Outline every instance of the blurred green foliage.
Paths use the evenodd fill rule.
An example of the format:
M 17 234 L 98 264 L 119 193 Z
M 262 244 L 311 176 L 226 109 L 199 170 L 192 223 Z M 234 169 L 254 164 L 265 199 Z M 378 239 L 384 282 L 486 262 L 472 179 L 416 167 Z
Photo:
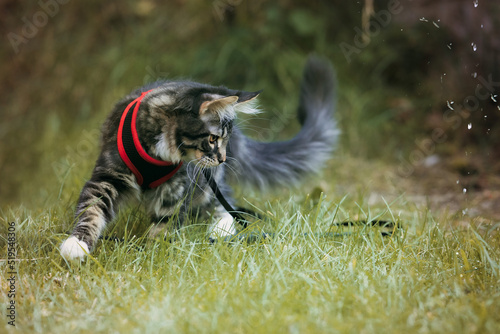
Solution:
M 294 116 L 299 82 L 303 65 L 308 54 L 316 53 L 331 60 L 338 72 L 339 92 L 338 116 L 343 132 L 341 151 L 367 158 L 395 159 L 398 154 L 412 148 L 415 136 L 422 128 L 422 121 L 436 99 L 425 87 L 425 65 L 432 52 L 432 37 L 440 41 L 442 36 L 417 30 L 403 33 L 396 27 L 388 26 L 348 63 L 339 46 L 341 42 L 352 43 L 355 33 L 353 28 L 361 25 L 362 2 L 286 0 L 274 1 L 247 1 L 239 0 L 189 1 L 179 0 L 166 2 L 149 0 L 103 1 L 91 0 L 84 3 L 72 1 L 59 5 L 55 14 L 16 52 L 9 41 L 0 51 L 1 77 L 0 171 L 3 176 L 0 192 L 0 203 L 43 201 L 60 197 L 64 184 L 70 182 L 72 191 L 65 196 L 77 197 L 73 192 L 89 175 L 98 151 L 97 131 L 115 101 L 136 87 L 161 78 L 185 78 L 233 88 L 253 90 L 265 89 L 260 98 L 262 109 L 267 111 L 262 117 L 251 121 L 251 128 L 267 128 L 272 119 L 287 119 L 282 133 L 267 133 L 270 140 L 290 137 L 298 128 Z M 4 1 L 0 6 L 3 13 L 2 36 L 12 33 L 21 34 L 26 20 L 31 21 L 42 9 L 37 2 Z

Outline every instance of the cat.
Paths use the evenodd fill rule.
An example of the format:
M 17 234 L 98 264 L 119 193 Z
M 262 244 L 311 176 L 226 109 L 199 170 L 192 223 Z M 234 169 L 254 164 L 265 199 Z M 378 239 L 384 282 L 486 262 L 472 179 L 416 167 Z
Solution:
M 99 237 L 107 224 L 113 220 L 121 206 L 133 199 L 142 200 L 152 222 L 161 224 L 171 220 L 177 229 L 193 214 L 211 212 L 213 223 L 207 230 L 210 239 L 234 235 L 236 231 L 233 218 L 216 199 L 201 171 L 207 168 L 229 202 L 234 203 L 228 182 L 233 181 L 262 190 L 274 187 L 296 185 L 307 176 L 319 172 L 330 157 L 336 145 L 339 133 L 334 116 L 335 92 L 335 77 L 333 69 L 328 62 L 316 57 L 309 57 L 305 66 L 301 85 L 297 115 L 302 128 L 296 136 L 288 141 L 274 142 L 259 142 L 245 136 L 235 123 L 238 113 L 254 115 L 260 112 L 254 105 L 259 92 L 248 92 L 187 81 L 159 81 L 138 89 L 117 103 L 102 127 L 101 151 L 90 179 L 82 189 L 75 212 L 75 224 L 72 234 L 61 245 L 60 252 L 66 259 L 83 259 L 94 248 Z

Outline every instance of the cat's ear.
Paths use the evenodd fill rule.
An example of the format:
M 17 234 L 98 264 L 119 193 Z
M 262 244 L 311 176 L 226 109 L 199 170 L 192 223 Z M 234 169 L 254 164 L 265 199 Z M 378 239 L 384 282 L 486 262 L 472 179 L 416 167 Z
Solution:
M 225 97 L 214 95 L 204 97 L 211 99 L 203 102 L 200 106 L 199 112 L 201 116 L 208 113 L 218 114 L 221 119 L 227 118 L 231 119 L 235 117 L 235 112 L 239 112 L 247 114 L 256 114 L 261 112 L 256 107 L 254 103 L 255 100 L 261 91 L 253 92 L 238 91 L 233 95 Z
M 200 115 L 202 115 L 208 112 L 215 113 L 219 113 L 219 114 L 229 106 L 234 104 L 238 101 L 239 97 L 237 96 L 227 96 L 229 97 L 224 97 L 208 101 L 203 102 L 200 107 Z
M 261 112 L 257 107 L 255 102 L 258 95 L 263 91 L 261 90 L 254 92 L 246 92 L 242 91 L 237 94 L 239 98 L 238 99 L 237 103 L 234 108 L 236 112 L 238 112 L 246 114 L 257 114 Z
M 261 90 L 254 92 L 250 92 L 242 91 L 238 92 L 238 99 L 237 104 L 249 102 L 253 100 L 258 97 L 258 95 L 263 91 Z

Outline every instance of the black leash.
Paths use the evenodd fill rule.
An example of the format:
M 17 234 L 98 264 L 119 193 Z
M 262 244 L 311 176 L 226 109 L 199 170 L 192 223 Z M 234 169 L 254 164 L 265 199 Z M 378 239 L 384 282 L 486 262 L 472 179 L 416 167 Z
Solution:
M 249 223 L 241 214 L 242 212 L 259 218 L 257 214 L 245 209 L 240 209 L 236 210 L 227 202 L 217 185 L 209 170 L 207 169 L 203 169 L 204 176 L 216 197 L 227 212 L 245 228 L 247 228 Z M 333 224 L 333 226 L 343 227 L 348 226 L 348 227 L 357 225 L 376 226 L 392 229 L 393 231 L 389 232 L 385 231 L 380 232 L 382 236 L 391 236 L 396 228 L 397 229 L 401 228 L 400 224 L 385 220 L 373 220 L 369 221 L 365 220 L 361 220 L 357 221 L 346 221 Z M 260 238 L 271 238 L 275 237 L 275 233 L 264 233 L 260 234 L 252 233 L 240 234 L 233 236 L 226 237 L 224 240 L 228 241 L 243 240 L 254 240 Z M 327 232 L 319 234 L 320 237 L 332 237 L 350 235 L 350 232 L 340 233 Z M 303 236 L 307 236 L 309 234 L 304 232 Z
M 239 208 L 236 210 L 228 203 L 208 169 L 204 169 L 203 172 L 206 179 L 217 199 L 228 213 L 239 223 L 245 228 L 248 228 L 249 222 L 241 213 L 260 219 L 257 213 L 247 209 Z M 349 227 L 363 225 L 370 227 L 377 226 L 393 230 L 391 231 L 380 231 L 382 236 L 392 236 L 394 231 L 401 228 L 401 224 L 385 220 L 373 220 L 369 221 L 365 220 L 360 220 L 358 221 L 346 221 L 332 224 L 332 226 L 341 227 Z M 272 239 L 279 236 L 277 233 L 261 233 L 251 232 L 249 233 L 240 233 L 236 235 L 225 237 L 224 241 L 228 242 L 243 241 L 252 242 L 265 239 Z M 325 233 L 313 233 L 316 237 L 327 238 L 344 237 L 353 234 L 350 232 L 327 232 Z M 126 241 L 122 238 L 111 236 L 99 236 L 100 240 L 119 242 L 123 242 Z M 311 233 L 302 233 L 301 236 L 308 237 Z M 135 249 L 142 251 L 141 247 L 135 246 Z
M 233 208 L 227 201 L 221 192 L 210 172 L 208 169 L 203 169 L 203 173 L 210 187 L 218 200 L 227 212 L 245 228 L 248 226 L 248 221 L 241 215 L 239 211 L 234 210 Z

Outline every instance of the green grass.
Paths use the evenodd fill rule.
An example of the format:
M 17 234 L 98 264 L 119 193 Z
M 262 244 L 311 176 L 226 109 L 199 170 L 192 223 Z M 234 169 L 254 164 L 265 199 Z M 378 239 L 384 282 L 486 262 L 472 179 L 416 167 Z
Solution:
M 0 50 L 3 91 L 10 92 L 1 96 L 3 121 L 0 125 L 0 169 L 3 177 L 0 186 L 0 332 L 15 332 L 5 316 L 8 298 L 7 232 L 10 221 L 16 223 L 16 332 L 215 333 L 315 333 L 319 332 L 386 333 L 498 333 L 500 326 L 500 248 L 499 225 L 480 217 L 475 220 L 453 212 L 430 212 L 431 205 L 418 205 L 410 200 L 418 181 L 398 177 L 392 162 L 415 149 L 414 139 L 424 136 L 426 114 L 443 103 L 441 92 L 428 85 L 431 75 L 422 71 L 422 66 L 400 55 L 407 53 L 427 63 L 429 58 L 417 46 L 435 47 L 426 31 L 402 36 L 398 27 L 378 35 L 349 66 L 339 48 L 339 43 L 353 41 L 353 28 L 359 25 L 363 2 L 341 3 L 298 1 L 244 1 L 236 6 L 234 18 L 222 21 L 213 14 L 214 5 L 231 1 L 158 2 L 129 0 L 120 2 L 68 2 L 17 55 L 9 46 Z M 58 248 L 70 229 L 74 208 L 80 189 L 89 176 L 98 153 L 98 128 L 115 102 L 136 87 L 161 77 L 184 78 L 246 90 L 265 89 L 259 100 L 266 113 L 244 125 L 272 140 L 289 138 L 299 129 L 294 117 L 301 70 L 309 53 L 316 53 L 331 60 L 339 76 L 338 120 L 343 133 L 340 148 L 323 175 L 293 193 L 280 188 L 270 195 L 250 195 L 246 189 L 237 192 L 246 208 L 253 204 L 266 217 L 250 229 L 277 233 L 281 237 L 252 243 L 210 244 L 206 238 L 206 221 L 184 227 L 172 242 L 147 239 L 148 221 L 141 210 L 133 207 L 121 213 L 118 221 L 105 234 L 125 238 L 125 243 L 99 242 L 91 257 L 81 263 L 69 263 L 60 257 Z M 400 221 L 404 229 L 392 237 L 382 238 L 376 230 L 356 229 L 349 235 L 329 240 L 316 235 L 326 231 L 339 232 L 331 222 L 378 217 Z M 41 9 L 38 2 L 11 4 L 4 31 L 22 32 L 23 17 L 30 18 Z M 269 131 L 271 123 L 287 119 L 278 131 Z M 436 44 L 445 47 L 449 39 Z
M 367 207 L 346 197 L 341 199 L 320 196 L 315 200 L 272 200 L 261 206 L 265 217 L 249 229 L 277 232 L 280 237 L 249 243 L 242 242 L 231 244 L 206 242 L 204 222 L 187 226 L 171 242 L 147 239 L 146 219 L 140 210 L 131 209 L 121 215 L 118 223 L 106 233 L 126 238 L 124 243 L 100 242 L 90 258 L 81 263 L 69 263 L 60 257 L 57 247 L 66 236 L 63 232 L 69 212 L 58 206 L 35 212 L 20 208 L 2 212 L 1 245 L 4 250 L 7 222 L 16 222 L 18 280 L 16 284 L 16 329 L 22 332 L 49 332 L 218 333 L 260 332 L 264 333 L 423 332 L 448 333 L 497 332 L 500 325 L 500 237 L 493 227 L 472 224 L 467 228 L 455 228 L 449 218 L 436 218 L 427 212 L 411 209 L 396 217 L 393 209 L 410 208 L 403 200 L 384 206 Z M 317 233 L 338 230 L 331 223 L 364 215 L 369 218 L 378 216 L 403 222 L 404 230 L 384 239 L 376 230 L 365 228 L 351 229 L 351 234 L 336 238 L 322 238 Z M 6 293 L 7 268 L 2 262 L 0 299 L 3 311 L 8 300 Z M 0 328 L 12 330 L 3 318 Z

